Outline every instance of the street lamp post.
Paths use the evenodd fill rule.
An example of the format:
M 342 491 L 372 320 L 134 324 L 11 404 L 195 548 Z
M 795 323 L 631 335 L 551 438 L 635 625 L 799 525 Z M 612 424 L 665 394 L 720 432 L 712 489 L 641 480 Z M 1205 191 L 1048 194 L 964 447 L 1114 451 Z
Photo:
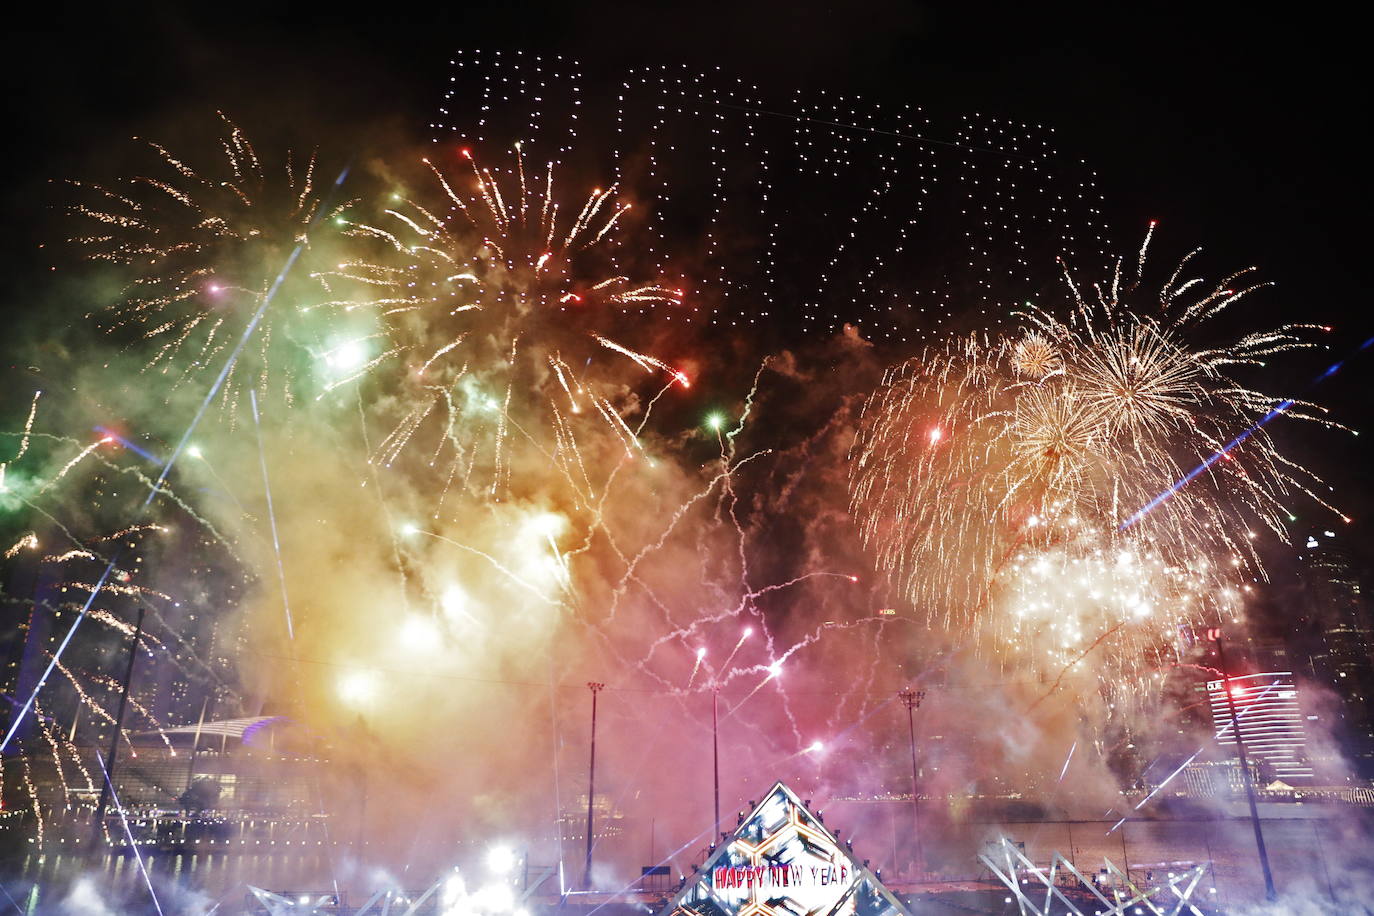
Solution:
M 593 847 L 593 814 L 595 775 L 596 743 L 597 697 L 605 685 L 597 682 L 588 682 L 587 686 L 591 692 L 592 702 L 591 732 L 588 799 L 586 830 L 586 849 L 583 882 L 584 889 L 590 890 L 591 886 L 592 853 Z
M 899 696 L 908 713 L 912 777 L 913 824 L 916 846 L 915 866 L 918 874 L 923 872 L 923 852 L 919 819 L 918 774 L 914 732 L 914 712 L 920 705 L 924 697 L 924 691 L 908 688 L 899 692 Z
M 1208 631 L 1209 638 L 1215 643 L 1218 657 L 1218 664 L 1222 677 L 1222 684 L 1235 737 L 1243 783 L 1245 790 L 1266 891 L 1266 898 L 1271 901 L 1276 900 L 1276 892 L 1260 822 L 1242 734 L 1239 725 L 1238 716 L 1231 689 L 1230 677 L 1227 672 L 1220 629 L 1213 628 Z
M 719 688 L 717 684 L 712 686 L 712 723 L 713 757 L 714 818 L 713 831 L 711 835 L 710 845 L 714 846 L 719 838 L 720 810 L 720 778 L 718 744 L 718 700 Z

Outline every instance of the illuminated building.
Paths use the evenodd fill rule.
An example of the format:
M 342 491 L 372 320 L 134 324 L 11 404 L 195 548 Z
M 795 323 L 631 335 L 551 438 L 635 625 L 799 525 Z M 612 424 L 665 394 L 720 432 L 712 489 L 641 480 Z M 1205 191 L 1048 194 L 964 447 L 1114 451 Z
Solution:
M 262 716 L 212 721 L 151 732 L 134 732 L 114 774 L 118 797 L 128 819 L 128 829 L 138 844 L 170 849 L 199 847 L 227 852 L 262 851 L 277 844 L 316 847 L 330 840 L 331 818 L 319 809 L 320 774 L 332 774 L 330 759 L 317 753 L 312 739 L 283 718 Z M 33 820 L 23 818 L 35 801 L 43 813 L 48 849 L 90 840 L 92 813 L 99 795 L 100 754 L 107 752 L 102 746 L 73 745 L 65 778 L 41 748 L 33 759 L 11 758 L 20 766 L 32 763 L 34 800 L 27 797 L 17 779 L 6 782 L 6 807 L 20 811 L 21 820 L 9 826 L 17 835 L 32 828 Z M 107 813 L 107 831 L 117 845 L 124 841 L 116 808 Z
M 1280 779 L 1287 784 L 1311 782 L 1314 773 L 1306 756 L 1304 721 L 1291 671 L 1272 671 L 1231 677 L 1229 682 L 1241 734 L 1248 757 L 1260 767 L 1264 779 Z M 1235 748 L 1236 742 L 1229 706 L 1220 680 L 1208 682 L 1207 688 L 1218 745 L 1226 749 Z
M 1183 772 L 1187 796 L 1196 798 L 1236 796 L 1244 791 L 1244 782 L 1238 760 L 1232 759 L 1224 761 L 1199 761 L 1188 764 Z M 1252 783 L 1258 784 L 1261 777 L 1255 760 L 1249 760 L 1249 766 Z

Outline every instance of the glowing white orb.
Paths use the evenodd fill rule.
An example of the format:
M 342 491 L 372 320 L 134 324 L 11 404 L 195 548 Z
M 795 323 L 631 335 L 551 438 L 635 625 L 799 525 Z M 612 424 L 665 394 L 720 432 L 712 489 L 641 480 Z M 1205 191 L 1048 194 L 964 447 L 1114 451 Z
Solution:
M 362 366 L 367 360 L 368 354 L 361 341 L 347 341 L 338 345 L 326 354 L 325 361 L 331 368 L 343 372 L 354 370 Z
M 486 858 L 488 868 L 494 873 L 502 875 L 509 874 L 515 867 L 517 863 L 517 856 L 511 848 L 506 846 L 494 846 L 489 849 Z
M 470 617 L 468 610 L 469 599 L 465 591 L 459 585 L 453 584 L 445 588 L 440 597 L 440 606 L 445 616 L 451 619 Z
M 433 620 L 423 616 L 413 614 L 406 617 L 398 631 L 398 640 L 406 649 L 414 651 L 431 650 L 439 647 L 441 636 L 440 631 Z
M 564 530 L 566 523 L 566 519 L 557 513 L 543 512 L 530 517 L 525 524 L 534 535 L 545 538 L 554 538 Z
M 365 671 L 356 671 L 343 674 L 339 679 L 336 686 L 339 698 L 350 705 L 363 705 L 371 701 L 376 693 L 377 683 L 375 675 L 371 672 Z

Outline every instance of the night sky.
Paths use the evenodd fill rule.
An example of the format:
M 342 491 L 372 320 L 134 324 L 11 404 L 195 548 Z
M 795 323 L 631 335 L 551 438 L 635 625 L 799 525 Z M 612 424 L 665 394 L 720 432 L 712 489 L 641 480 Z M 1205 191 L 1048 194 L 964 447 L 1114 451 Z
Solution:
M 1268 387 L 1318 399 L 1350 426 L 1369 427 L 1370 351 L 1315 391 L 1305 383 L 1374 333 L 1362 277 L 1369 193 L 1363 136 L 1368 127 L 1363 36 L 1347 22 L 1251 10 L 1233 17 L 1185 6 L 1166 12 L 1105 6 L 1086 16 L 1030 4 L 1000 8 L 970 4 L 958 11 L 927 4 L 564 4 L 550 8 L 450 3 L 438 5 L 317 6 L 272 14 L 253 5 L 124 5 L 80 12 L 37 6 L 12 25 L 7 45 L 10 175 L 2 191 L 10 243 L 5 248 L 4 312 L 41 334 L 44 306 L 62 291 L 35 246 L 61 237 L 51 179 L 84 174 L 139 132 L 175 140 L 179 130 L 202 131 L 217 107 L 236 115 L 255 137 L 276 129 L 341 136 L 355 130 L 362 146 L 385 134 L 421 140 L 440 96 L 451 51 L 459 47 L 567 54 L 584 62 L 590 92 L 630 66 L 662 62 L 716 66 L 777 92 L 802 87 L 918 104 L 933 112 L 972 112 L 1055 126 L 1063 154 L 1089 160 L 1106 194 L 1108 223 L 1129 239 L 1151 218 L 1162 221 L 1176 245 L 1205 245 L 1217 266 L 1254 264 L 1279 286 L 1257 306 L 1264 318 L 1334 324 L 1331 352 L 1284 360 Z M 1360 439 L 1293 426 L 1274 425 L 1282 444 L 1335 485 L 1337 503 L 1357 518 L 1349 531 L 1361 543 L 1373 499 L 1363 472 L 1374 457 Z

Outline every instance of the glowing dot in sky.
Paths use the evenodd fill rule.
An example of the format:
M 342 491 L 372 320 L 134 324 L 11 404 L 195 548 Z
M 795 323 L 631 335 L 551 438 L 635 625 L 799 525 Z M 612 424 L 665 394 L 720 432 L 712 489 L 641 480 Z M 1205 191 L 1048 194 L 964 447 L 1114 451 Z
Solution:
M 326 362 L 332 367 L 345 371 L 355 369 L 361 366 L 367 359 L 366 351 L 360 341 L 348 341 L 336 347 L 326 355 Z
M 538 536 L 551 539 L 564 530 L 566 520 L 560 514 L 545 512 L 532 516 L 526 523 L 531 531 Z
M 468 595 L 460 586 L 453 584 L 444 589 L 440 597 L 440 606 L 444 614 L 451 619 L 461 617 L 471 617 L 468 610 L 469 600 Z
M 402 623 L 398 634 L 400 642 L 407 648 L 413 650 L 432 649 L 438 647 L 440 636 L 439 630 L 431 619 L 418 615 L 410 615 Z

